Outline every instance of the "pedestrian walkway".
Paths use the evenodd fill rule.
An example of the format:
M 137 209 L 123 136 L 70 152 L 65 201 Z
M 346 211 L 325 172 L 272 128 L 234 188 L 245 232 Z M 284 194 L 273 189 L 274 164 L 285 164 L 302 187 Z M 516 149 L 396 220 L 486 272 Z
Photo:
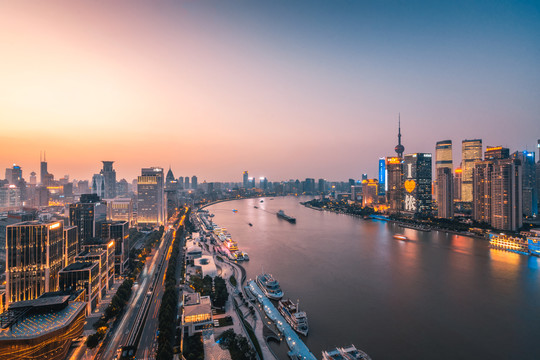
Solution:
M 229 351 L 221 348 L 215 341 L 214 334 L 208 334 L 203 337 L 205 360 L 232 360 Z
M 233 315 L 233 320 L 237 326 L 234 331 L 239 334 L 242 334 L 249 339 L 249 335 L 245 332 L 240 319 L 236 311 L 235 311 L 232 299 L 235 299 L 237 303 L 242 304 L 242 301 L 239 296 L 240 292 L 238 288 L 241 284 L 237 283 L 237 287 L 233 287 L 228 280 L 231 275 L 234 275 L 239 283 L 242 274 L 241 269 L 237 266 L 228 262 L 224 262 L 222 269 L 222 276 L 226 281 L 231 300 L 226 304 L 229 308 L 227 313 Z M 268 360 L 275 359 L 274 355 L 269 348 L 263 335 L 264 322 L 257 310 L 254 315 L 249 316 L 249 320 L 247 320 L 253 328 L 262 352 L 263 359 Z M 247 306 L 243 311 L 248 310 Z M 240 305 L 240 309 L 242 310 L 242 306 Z

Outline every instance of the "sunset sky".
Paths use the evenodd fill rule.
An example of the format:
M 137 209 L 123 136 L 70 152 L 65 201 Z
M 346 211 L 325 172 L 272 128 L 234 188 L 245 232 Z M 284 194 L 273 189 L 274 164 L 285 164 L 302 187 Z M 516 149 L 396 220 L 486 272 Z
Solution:
M 68 173 L 72 179 L 88 179 L 101 168 L 101 160 L 114 160 L 118 178 L 134 179 L 144 166 L 171 166 L 176 176 L 198 175 L 200 181 L 241 181 L 241 171 L 248 170 L 252 176 L 266 176 L 270 181 L 310 177 L 337 180 L 360 177 L 363 172 L 376 178 L 378 157 L 392 155 L 397 141 L 397 117 L 401 113 L 404 152 L 434 152 L 436 140 L 453 139 L 455 160 L 460 161 L 462 139 L 482 138 L 485 145 L 504 145 L 512 150 L 534 150 L 540 135 L 540 2 L 536 1 L 418 1 L 334 0 L 188 1 L 97 0 L 41 1 L 0 0 L 0 179 L 13 163 L 21 165 L 27 181 L 31 171 L 39 172 L 39 153 L 46 149 L 49 169 L 58 178 Z

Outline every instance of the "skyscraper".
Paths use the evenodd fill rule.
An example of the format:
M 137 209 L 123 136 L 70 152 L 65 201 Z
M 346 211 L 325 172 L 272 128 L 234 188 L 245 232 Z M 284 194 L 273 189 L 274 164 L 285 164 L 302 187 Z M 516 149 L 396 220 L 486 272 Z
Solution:
M 525 151 L 519 151 L 512 154 L 512 158 L 520 161 L 522 168 L 522 185 L 523 199 L 522 203 L 523 207 L 523 215 L 527 216 L 538 215 L 538 202 L 537 183 L 535 155 L 535 152 Z
M 175 179 L 175 178 L 171 168 L 170 166 L 166 176 L 166 184 L 168 184 L 176 180 Z
M 47 174 L 48 176 L 47 164 L 45 154 L 42 157 L 40 152 L 40 184 L 44 186 L 49 186 L 48 181 Z
M 189 190 L 190 188 L 190 180 L 189 176 L 186 176 L 184 179 L 184 189 Z
M 429 153 L 406 154 L 403 163 L 403 175 L 404 199 L 404 211 L 413 214 L 417 217 L 426 217 L 431 215 L 432 193 L 431 195 L 432 171 L 432 155 Z
M 463 170 L 460 168 L 456 168 L 454 172 L 453 188 L 454 196 L 454 200 L 457 201 L 461 201 L 462 191 L 462 178 Z
M 436 180 L 433 185 L 434 193 L 434 198 L 437 203 L 437 210 L 440 206 L 444 207 L 438 212 L 438 216 L 445 218 L 453 217 L 453 199 L 451 195 L 453 192 L 453 173 L 452 150 L 452 140 L 444 140 L 436 142 L 436 162 L 435 170 Z M 449 172 L 439 172 L 439 169 L 449 169 Z M 445 203 L 440 205 L 439 200 L 445 201 Z M 438 179 L 440 174 L 444 179 Z M 444 190 L 447 193 L 439 193 Z
M 180 190 L 184 189 L 184 176 L 183 178 L 182 176 L 178 178 L 178 189 Z
M 378 172 L 379 190 L 379 195 L 385 195 L 386 177 L 386 167 L 385 158 L 379 158 Z
M 476 163 L 473 173 L 473 215 L 475 220 L 487 222 L 496 229 L 514 231 L 518 230 L 522 225 L 522 168 L 520 160 L 506 158 L 508 159 L 499 159 L 487 160 Z
M 45 292 L 58 291 L 58 273 L 64 265 L 64 230 L 62 221 L 43 222 L 29 221 L 6 226 L 6 299 L 8 303 L 35 299 Z
M 101 198 L 105 198 L 105 181 L 103 175 L 99 174 L 94 174 L 92 178 L 92 185 L 91 183 L 92 190 L 92 194 L 95 194 Z
M 491 224 L 491 207 L 492 183 L 493 161 L 483 161 L 481 162 L 477 162 L 473 170 L 473 218 L 477 221 Z
M 516 231 L 522 226 L 522 167 L 519 160 L 507 159 L 496 161 L 493 169 L 492 180 L 492 220 L 491 225 L 497 229 Z
M 473 202 L 472 185 L 473 179 L 472 179 L 474 164 L 475 162 L 482 161 L 482 139 L 474 139 L 472 140 L 463 140 L 462 145 L 462 184 L 461 201 L 468 202 Z
M 439 218 L 452 218 L 454 213 L 453 178 L 453 172 L 451 168 L 445 167 L 439 167 L 437 170 L 437 210 Z
M 387 189 L 386 194 L 387 204 L 391 213 L 400 213 L 403 209 L 403 172 L 402 159 L 398 157 L 386 157 L 386 169 L 387 175 L 386 179 L 387 183 Z
M 195 190 L 196 190 L 198 185 L 198 181 L 197 176 L 193 175 L 195 176 L 192 176 L 191 181 L 191 188 Z
M 248 188 L 248 180 L 249 178 L 248 171 L 244 171 L 243 174 L 243 186 L 244 188 Z
M 104 183 L 104 192 L 103 197 L 109 199 L 113 199 L 117 196 L 116 185 L 116 172 L 113 168 L 114 161 L 102 161 L 103 167 L 100 173 L 103 177 Z
M 325 192 L 325 186 L 326 188 L 325 184 L 326 182 L 325 180 L 321 178 L 322 179 L 318 179 L 318 192 L 322 194 L 323 193 Z
M 95 194 L 82 194 L 79 203 L 70 204 L 69 209 L 69 222 L 70 226 L 76 226 L 78 233 L 79 249 L 82 249 L 83 245 L 84 245 L 95 237 L 100 236 L 101 223 L 106 221 L 107 209 L 107 204 L 101 200 L 99 196 Z
M 452 171 L 453 170 L 452 153 L 452 140 L 444 140 L 436 143 L 436 172 L 440 168 L 448 168 Z
M 164 186 L 164 182 L 163 169 L 158 167 L 153 167 L 151 168 L 143 168 L 141 174 L 138 178 L 137 185 L 137 191 L 138 195 L 137 200 L 137 221 L 140 226 L 158 226 L 163 224 L 165 219 Z
M 5 173 L 5 178 L 9 183 L 10 185 L 14 185 L 18 186 L 20 181 L 23 180 L 22 174 L 22 170 L 20 166 L 14 164 L 12 168 L 6 168 Z

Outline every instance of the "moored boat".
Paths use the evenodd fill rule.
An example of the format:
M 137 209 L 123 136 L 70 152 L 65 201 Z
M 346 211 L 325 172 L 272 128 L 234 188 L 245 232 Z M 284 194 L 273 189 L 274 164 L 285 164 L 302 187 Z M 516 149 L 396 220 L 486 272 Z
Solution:
M 353 345 L 348 346 L 340 348 L 336 348 L 331 350 L 322 352 L 323 360 L 371 360 L 371 358 L 364 352 L 358 349 Z
M 256 282 L 267 297 L 271 299 L 278 300 L 283 297 L 283 292 L 281 289 L 278 281 L 274 279 L 272 275 L 264 273 L 256 276 Z
M 285 319 L 291 326 L 295 331 L 305 336 L 307 336 L 309 329 L 308 324 L 307 315 L 304 311 L 299 311 L 299 303 L 295 304 L 289 299 L 279 300 L 278 307 L 279 312 L 283 315 Z

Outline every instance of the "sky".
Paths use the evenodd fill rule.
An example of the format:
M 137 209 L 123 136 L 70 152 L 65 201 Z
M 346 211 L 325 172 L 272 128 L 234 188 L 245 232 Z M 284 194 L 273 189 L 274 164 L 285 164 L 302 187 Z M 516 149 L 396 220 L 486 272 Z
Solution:
M 251 176 L 265 176 L 271 181 L 311 177 L 341 180 L 360 177 L 363 172 L 376 178 L 378 157 L 393 155 L 397 139 L 397 120 L 400 113 L 405 153 L 434 152 L 436 141 L 453 139 L 455 165 L 461 160 L 461 140 L 481 138 L 485 145 L 503 145 L 513 150 L 535 150 L 540 131 L 540 1 L 419 1 L 329 0 L 193 1 L 126 0 L 0 1 L 0 169 L 19 164 L 27 181 L 31 171 L 39 172 L 40 151 L 46 151 L 49 169 L 58 179 L 68 173 L 71 179 L 88 179 L 101 168 L 101 160 L 114 160 L 118 178 L 134 179 L 144 166 L 171 167 L 176 177 L 197 175 L 200 181 L 241 181 L 242 171 L 248 170 Z

